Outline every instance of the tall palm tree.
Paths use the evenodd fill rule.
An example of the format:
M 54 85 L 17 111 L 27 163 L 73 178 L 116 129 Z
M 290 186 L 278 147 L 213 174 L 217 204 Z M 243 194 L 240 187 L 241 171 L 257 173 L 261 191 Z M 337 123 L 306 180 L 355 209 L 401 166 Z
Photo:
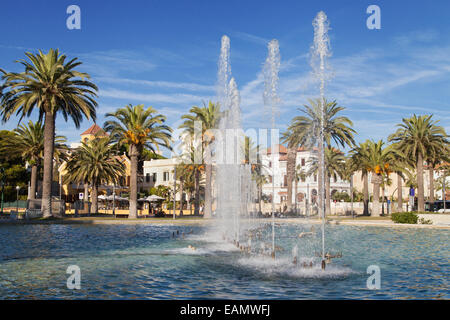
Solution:
M 331 192 L 330 188 L 331 182 L 332 177 L 335 181 L 339 177 L 343 177 L 343 171 L 345 164 L 345 158 L 344 154 L 340 151 L 336 149 L 328 146 L 325 150 L 325 174 L 326 208 L 326 214 L 331 215 Z M 319 170 L 319 160 L 315 157 L 310 160 L 311 165 L 309 170 L 308 175 L 316 174 Z
M 55 123 L 56 117 L 60 113 L 66 121 L 70 117 L 78 129 L 84 117 L 95 120 L 97 103 L 95 101 L 97 86 L 88 80 L 90 75 L 75 70 L 81 63 L 75 58 L 66 63 L 66 55 L 62 54 L 57 50 L 51 49 L 45 55 L 41 50 L 37 54 L 25 53 L 29 60 L 18 60 L 26 70 L 20 73 L 10 72 L 6 73 L 1 77 L 5 81 L 0 106 L 3 122 L 7 121 L 15 113 L 21 117 L 30 116 L 34 109 L 38 109 L 40 120 L 44 118 L 44 157 L 43 161 L 44 169 L 43 179 L 42 210 L 44 218 L 52 217 L 51 198 L 51 186 L 53 178 L 53 160 L 55 137 Z
M 437 150 L 448 145 L 447 135 L 444 128 L 436 124 L 440 121 L 435 121 L 432 119 L 432 115 L 418 116 L 414 114 L 411 118 L 403 118 L 402 123 L 397 125 L 399 127 L 395 133 L 390 135 L 388 140 L 399 144 L 399 148 L 402 152 L 404 154 L 415 161 L 415 168 L 417 172 L 417 182 L 418 190 L 417 194 L 418 202 L 418 211 L 425 211 L 424 192 L 423 163 L 429 156 L 431 150 Z
M 201 134 L 199 138 L 201 139 L 201 148 L 202 146 L 205 168 L 206 179 L 205 194 L 205 206 L 204 217 L 211 217 L 212 209 L 212 166 L 211 161 L 212 151 L 209 147 L 214 140 L 214 136 L 212 130 L 218 127 L 219 122 L 222 115 L 219 104 L 209 101 L 207 106 L 204 102 L 203 107 L 194 106 L 189 110 L 189 114 L 183 115 L 181 118 L 185 120 L 179 127 L 180 129 L 184 129 L 184 134 L 188 134 L 190 137 L 194 137 L 196 120 L 201 122 Z
M 298 109 L 306 115 L 294 117 L 286 133 L 282 136 L 282 141 L 287 142 L 288 146 L 296 148 L 300 146 L 309 147 L 318 146 L 319 160 L 318 172 L 319 177 L 318 180 L 319 190 L 322 190 L 323 183 L 322 178 L 323 174 L 321 160 L 321 155 L 324 154 L 323 146 L 331 146 L 332 142 L 339 147 L 352 146 L 355 144 L 354 137 L 355 130 L 352 128 L 353 124 L 351 120 L 339 113 L 346 109 L 338 105 L 336 101 L 329 102 L 326 100 L 314 99 L 316 100 L 309 100 L 310 106 L 305 105 L 303 109 Z M 323 123 L 323 129 L 324 139 L 323 143 L 319 142 L 321 123 Z M 323 195 L 319 192 L 319 199 L 322 199 Z M 323 112 L 323 120 L 322 117 L 322 110 Z
M 35 199 L 36 195 L 38 178 L 37 180 L 38 171 L 44 152 L 44 127 L 41 122 L 33 122 L 30 120 L 27 125 L 21 124 L 15 129 L 13 131 L 14 135 L 6 137 L 2 146 L 0 152 L 7 152 L 13 154 L 19 155 L 28 162 L 31 167 L 31 172 L 30 191 L 28 195 L 28 199 Z M 55 136 L 55 155 L 60 158 L 64 150 L 67 150 L 67 146 L 65 146 L 66 138 L 63 136 Z
M 106 114 L 106 118 L 113 118 L 113 120 L 106 121 L 104 125 L 104 130 L 111 133 L 111 138 L 120 145 L 124 144 L 128 145 L 128 154 L 131 160 L 130 185 L 130 206 L 129 219 L 137 218 L 138 168 L 138 162 L 145 147 L 153 152 L 159 151 L 161 146 L 166 148 L 171 149 L 170 144 L 172 129 L 165 124 L 166 118 L 163 114 L 157 114 L 156 110 L 151 107 L 145 109 L 143 104 L 133 106 L 130 104 L 123 108 L 119 109 L 115 112 Z
M 65 183 L 76 182 L 89 182 L 92 186 L 91 200 L 92 202 L 92 208 L 91 212 L 98 213 L 98 188 L 100 184 L 118 183 L 120 177 L 125 174 L 125 168 L 124 164 L 114 157 L 116 154 L 109 137 L 104 138 L 96 138 L 82 144 L 71 156 L 69 160 L 66 164 L 66 168 L 67 173 L 64 177 Z
M 435 200 L 434 173 L 435 168 L 440 164 L 444 162 L 450 162 L 450 145 L 445 145 L 433 144 L 428 148 L 427 161 L 428 168 L 429 172 L 429 202 L 433 203 Z
M 371 181 L 373 185 L 373 193 L 372 216 L 381 216 L 379 199 L 380 197 L 380 188 L 383 182 L 383 177 L 388 177 L 391 172 L 400 170 L 396 163 L 397 159 L 403 156 L 402 153 L 391 145 L 384 147 L 385 143 L 381 140 L 376 142 L 369 140 L 367 144 L 367 156 L 362 165 L 365 166 L 367 171 L 372 173 Z
M 305 180 L 307 176 L 307 172 L 299 165 L 297 165 L 295 172 L 295 177 L 294 175 L 295 183 L 295 190 L 294 194 L 295 198 L 295 211 L 297 214 L 297 198 L 298 182 L 301 181 L 305 181 Z M 307 201 L 306 197 L 304 197 L 304 201 Z
M 368 174 L 368 168 L 366 164 L 369 160 L 369 156 L 368 147 L 370 142 L 369 140 L 356 146 L 350 151 L 350 160 L 351 158 L 350 165 L 354 171 L 361 171 L 361 174 L 363 182 L 363 215 L 369 215 L 369 197 Z

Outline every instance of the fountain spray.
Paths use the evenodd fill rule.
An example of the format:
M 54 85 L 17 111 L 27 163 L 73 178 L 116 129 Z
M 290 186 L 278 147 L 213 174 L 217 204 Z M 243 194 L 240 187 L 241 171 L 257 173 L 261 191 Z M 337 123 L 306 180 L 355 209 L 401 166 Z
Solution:
M 278 76 L 280 65 L 280 57 L 278 40 L 274 39 L 269 42 L 268 47 L 268 55 L 264 67 L 265 88 L 263 97 L 265 106 L 270 108 L 271 112 L 271 121 L 272 131 L 271 136 L 274 132 L 275 126 L 275 116 L 280 100 L 277 93 L 278 89 Z M 275 198 L 275 186 L 274 182 L 275 178 L 275 146 L 271 145 L 272 165 L 272 239 L 272 257 L 275 258 L 275 224 L 274 220 L 275 208 L 274 204 Z M 273 136 L 270 140 L 274 141 Z
M 312 47 L 311 64 L 315 75 L 318 79 L 320 83 L 320 131 L 318 144 L 319 158 L 319 174 L 321 182 L 319 188 L 320 198 L 319 196 L 320 208 L 319 214 L 320 213 L 322 220 L 322 268 L 324 268 L 323 262 L 325 259 L 325 190 L 324 186 L 325 178 L 324 139 L 324 123 L 325 91 L 326 81 L 328 80 L 327 67 L 328 69 L 327 58 L 331 56 L 330 43 L 328 35 L 329 25 L 326 14 L 322 11 L 320 11 L 313 21 L 314 33 L 314 42 Z

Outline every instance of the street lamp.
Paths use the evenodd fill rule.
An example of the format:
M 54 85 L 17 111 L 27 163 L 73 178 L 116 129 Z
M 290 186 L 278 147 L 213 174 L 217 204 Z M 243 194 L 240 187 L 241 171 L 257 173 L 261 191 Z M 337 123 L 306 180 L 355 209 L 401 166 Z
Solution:
M 18 208 L 19 202 L 18 204 L 19 198 L 19 194 L 20 186 L 16 186 L 17 195 L 16 198 L 16 212 L 18 215 Z
M 1 169 L 0 167 L 1 181 L 0 179 L 1 189 L 1 214 L 3 214 L 3 209 L 4 195 L 5 177 L 5 171 L 3 167 Z

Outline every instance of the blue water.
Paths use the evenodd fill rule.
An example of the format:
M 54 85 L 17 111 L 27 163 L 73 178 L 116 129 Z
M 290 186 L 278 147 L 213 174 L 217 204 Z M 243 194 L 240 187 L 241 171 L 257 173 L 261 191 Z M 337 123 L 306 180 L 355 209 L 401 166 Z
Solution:
M 41 225 L 0 226 L 0 299 L 291 299 L 450 299 L 448 280 L 450 272 L 449 230 L 425 229 L 340 226 L 327 226 L 326 247 L 333 252 L 342 251 L 343 258 L 334 260 L 323 272 L 316 264 L 312 269 L 304 269 L 291 263 L 292 247 L 297 244 L 300 261 L 317 262 L 316 253 L 320 248 L 320 229 L 313 230 L 313 235 L 299 239 L 297 235 L 301 232 L 311 231 L 311 225 L 277 225 L 277 243 L 284 251 L 278 252 L 276 261 L 258 255 L 246 256 L 231 245 L 213 238 L 204 226 L 154 225 Z M 81 290 L 69 290 L 66 285 L 67 277 L 66 270 L 69 265 L 78 265 L 81 270 Z M 366 289 L 368 265 L 378 265 L 381 271 L 381 288 L 377 290 Z M 185 237 L 172 238 L 172 233 L 178 231 L 186 233 Z M 189 244 L 195 246 L 196 250 L 188 249 Z

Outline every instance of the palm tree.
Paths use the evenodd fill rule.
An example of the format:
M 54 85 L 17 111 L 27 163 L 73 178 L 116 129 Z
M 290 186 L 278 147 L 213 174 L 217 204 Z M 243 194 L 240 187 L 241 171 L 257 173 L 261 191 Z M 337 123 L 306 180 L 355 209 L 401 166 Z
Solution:
M 193 106 L 189 111 L 190 113 L 180 117 L 185 120 L 179 127 L 180 129 L 184 129 L 184 134 L 188 134 L 190 137 L 194 137 L 195 131 L 195 123 L 200 120 L 201 124 L 201 133 L 200 137 L 202 150 L 204 151 L 204 158 L 206 179 L 205 194 L 205 206 L 204 217 L 211 217 L 212 207 L 212 176 L 211 151 L 209 147 L 214 140 L 214 136 L 211 129 L 217 128 L 222 115 L 219 104 L 209 101 L 208 106 L 204 103 L 203 107 Z
M 449 142 L 444 128 L 436 124 L 439 122 L 432 119 L 432 115 L 424 116 L 418 116 L 414 114 L 411 118 L 403 118 L 402 123 L 397 125 L 399 127 L 395 133 L 390 135 L 388 139 L 393 142 L 398 143 L 400 151 L 409 158 L 414 159 L 415 163 L 415 168 L 417 172 L 417 185 L 418 211 L 425 211 L 424 200 L 424 189 L 423 166 L 424 162 L 433 151 L 434 150 L 438 150 L 443 147 L 448 149 Z
M 372 216 L 381 216 L 379 199 L 380 197 L 380 188 L 383 182 L 383 177 L 388 177 L 391 172 L 400 170 L 396 163 L 396 162 L 399 157 L 403 157 L 403 154 L 391 145 L 384 147 L 384 142 L 381 140 L 377 142 L 369 140 L 367 143 L 367 157 L 362 164 L 366 169 L 367 171 L 372 173 L 371 181 L 373 185 L 373 197 Z
M 369 147 L 370 142 L 368 139 L 367 141 L 356 146 L 350 151 L 350 167 L 355 171 L 361 171 L 361 174 L 363 182 L 363 203 L 364 207 L 363 211 L 363 215 L 369 215 L 369 198 L 368 175 L 368 169 L 366 164 L 369 160 L 368 145 Z
M 107 113 L 106 116 L 115 119 L 104 122 L 104 130 L 111 133 L 111 138 L 120 145 L 128 144 L 128 154 L 131 160 L 130 185 L 130 209 L 129 218 L 137 218 L 137 198 L 138 188 L 137 184 L 138 176 L 138 162 L 145 147 L 153 152 L 159 151 L 161 146 L 170 149 L 170 142 L 172 129 L 164 124 L 166 120 L 165 116 L 158 114 L 156 110 L 151 107 L 145 109 L 143 104 L 134 106 L 130 105 L 120 109 L 113 113 Z
M 303 109 L 298 109 L 306 115 L 294 117 L 286 133 L 282 136 L 282 141 L 287 142 L 289 147 L 294 148 L 301 146 L 310 148 L 317 144 L 318 145 L 319 163 L 318 169 L 319 175 L 318 183 L 319 185 L 319 190 L 322 190 L 323 183 L 322 178 L 323 175 L 321 161 L 321 156 L 324 152 L 323 147 L 323 143 L 327 146 L 332 146 L 332 141 L 338 146 L 344 147 L 347 146 L 353 146 L 355 143 L 353 135 L 356 131 L 351 128 L 353 124 L 351 120 L 344 116 L 338 114 L 346 108 L 338 105 L 336 101 L 328 102 L 324 99 L 323 103 L 319 98 L 314 100 L 309 100 L 310 106 L 305 105 Z M 323 123 L 323 128 L 324 140 L 322 144 L 319 140 L 320 135 L 321 123 Z M 319 193 L 319 199 L 325 196 Z M 323 109 L 323 122 L 322 119 L 322 107 Z
M 450 145 L 444 145 L 434 144 L 429 147 L 427 157 L 427 163 L 429 171 L 429 197 L 428 201 L 432 204 L 435 200 L 434 174 L 435 168 L 440 164 L 444 162 L 450 162 Z
M 337 177 L 343 177 L 343 169 L 345 165 L 345 158 L 344 154 L 340 151 L 336 149 L 328 146 L 325 150 L 325 173 L 326 171 L 325 179 L 326 201 L 326 214 L 331 215 L 331 192 L 330 188 L 331 178 L 337 181 Z M 319 170 L 319 160 L 315 157 L 310 160 L 311 164 L 308 175 L 316 174 Z
M 38 178 L 37 180 L 38 171 L 44 152 L 44 128 L 41 122 L 34 123 L 30 120 L 27 125 L 21 124 L 13 131 L 14 135 L 6 138 L 2 147 L 1 152 L 8 152 L 12 154 L 17 154 L 27 161 L 31 168 L 31 172 L 30 191 L 28 195 L 28 199 L 35 199 L 36 195 Z M 55 158 L 57 159 L 64 158 L 63 154 L 69 148 L 65 145 L 66 139 L 64 136 L 55 136 Z
M 294 179 L 295 179 L 295 190 L 294 194 L 295 198 L 295 211 L 297 215 L 297 197 L 298 183 L 300 180 L 304 182 L 307 176 L 307 172 L 299 165 L 296 167 Z M 306 201 L 306 197 L 305 196 L 304 201 Z
M 114 157 L 116 153 L 112 145 L 110 137 L 104 138 L 96 138 L 82 144 L 71 156 L 69 160 L 66 164 L 66 168 L 67 173 L 64 177 L 65 183 L 76 182 L 89 182 L 92 186 L 91 200 L 92 202 L 92 208 L 91 212 L 98 213 L 98 188 L 100 184 L 118 183 L 120 177 L 125 174 L 125 168 L 124 164 Z
M 55 137 L 55 124 L 56 116 L 60 113 L 66 121 L 70 117 L 78 129 L 84 117 L 95 120 L 97 104 L 95 100 L 97 88 L 92 82 L 88 81 L 89 75 L 75 70 L 81 63 L 75 58 L 67 62 L 65 54 L 60 54 L 58 50 L 50 49 L 47 55 L 40 51 L 36 54 L 25 53 L 29 60 L 18 60 L 24 67 L 26 71 L 19 73 L 12 72 L 6 73 L 1 78 L 5 80 L 0 106 L 2 118 L 4 122 L 9 120 L 15 112 L 20 118 L 29 117 L 34 109 L 38 109 L 40 121 L 44 118 L 44 157 L 43 161 L 44 169 L 43 179 L 42 210 L 44 218 L 52 217 L 51 198 L 51 186 L 53 178 L 53 161 Z

